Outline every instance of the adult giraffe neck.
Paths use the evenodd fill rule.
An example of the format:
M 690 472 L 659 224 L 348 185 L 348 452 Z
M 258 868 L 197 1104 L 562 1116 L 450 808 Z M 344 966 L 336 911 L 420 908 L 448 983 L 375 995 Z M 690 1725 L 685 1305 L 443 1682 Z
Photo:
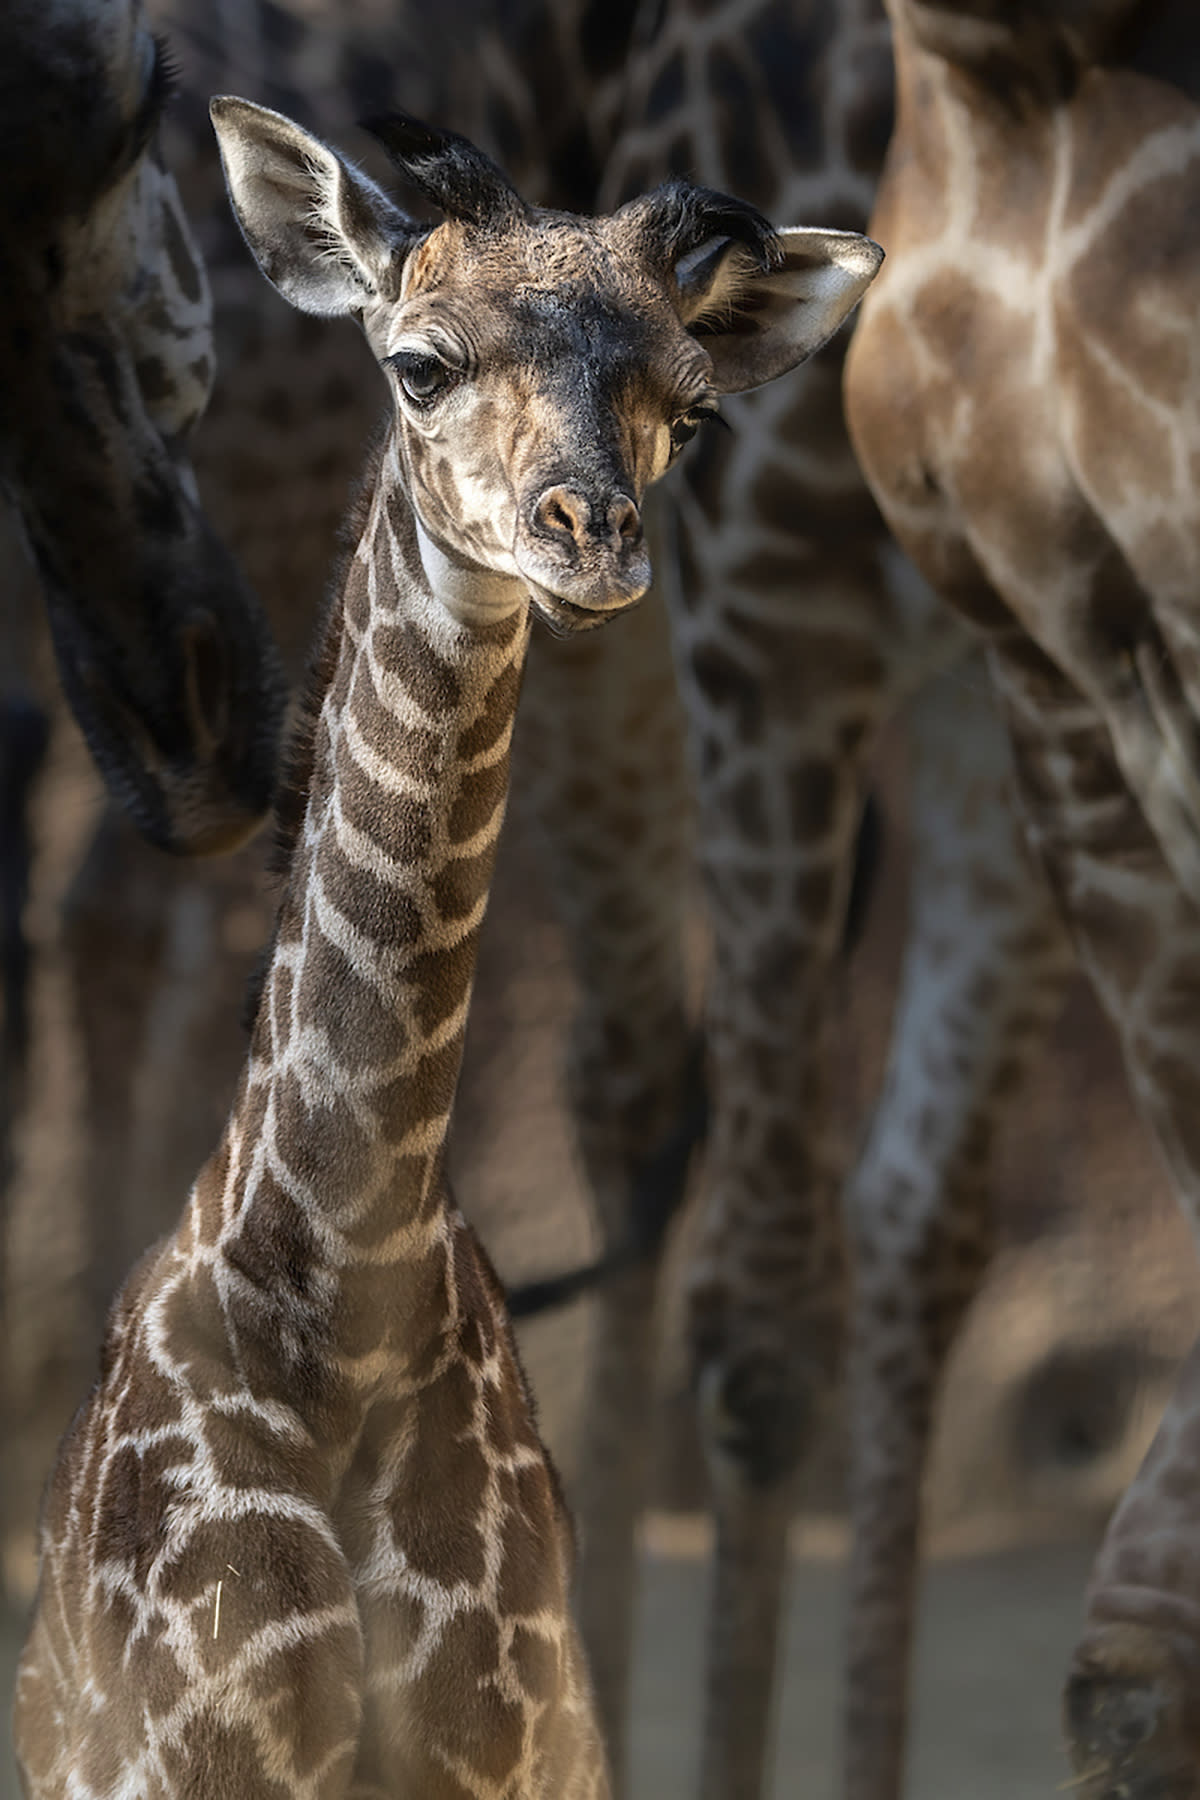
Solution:
M 1168 83 L 1194 100 L 1200 97 L 1200 17 L 1191 0 L 1091 0 L 1085 5 L 1054 1 L 1042 8 L 988 15 L 967 4 L 923 4 L 918 0 L 890 0 L 897 64 L 898 98 L 903 105 L 903 90 L 912 77 L 914 50 L 930 51 L 963 86 L 973 106 L 1021 112 L 1060 104 L 1090 71 L 1121 69 Z
M 344 1328 L 355 1341 L 363 1335 L 363 1272 L 423 1263 L 445 1230 L 442 1155 L 460 1064 L 476 952 L 507 795 L 510 739 L 529 629 L 528 606 L 518 585 L 483 577 L 473 606 L 459 576 L 448 601 L 429 578 L 389 445 L 340 599 L 332 672 L 315 719 L 308 798 L 292 859 L 243 1082 L 221 1148 L 197 1182 L 191 1205 L 196 1236 L 222 1246 L 218 1281 L 250 1282 L 279 1313 L 283 1333 L 293 1317 L 335 1351 Z M 416 1354 L 442 1321 L 438 1308 L 409 1307 L 414 1341 L 391 1348 Z
M 969 118 L 978 130 L 994 116 L 996 128 L 1011 137 L 1015 128 L 1026 129 L 1034 116 L 1059 104 L 1078 72 L 1069 69 L 1062 41 L 1045 31 L 1024 38 L 1004 23 L 978 22 L 949 10 L 928 16 L 900 3 L 893 11 L 893 46 L 897 126 L 907 140 L 917 139 L 935 123 L 929 116 L 931 101 Z

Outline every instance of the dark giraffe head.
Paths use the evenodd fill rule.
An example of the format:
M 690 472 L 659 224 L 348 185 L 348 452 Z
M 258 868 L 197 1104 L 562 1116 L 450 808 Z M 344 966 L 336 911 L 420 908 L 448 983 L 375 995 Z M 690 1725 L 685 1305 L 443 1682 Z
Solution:
M 724 394 L 757 386 L 801 362 L 835 330 L 868 286 L 882 255 L 875 245 L 851 232 L 773 231 L 755 211 L 722 195 L 676 181 L 600 220 L 532 208 L 524 203 L 494 164 L 465 140 L 397 116 L 372 126 L 396 165 L 446 216 L 434 228 L 416 224 L 344 158 L 278 114 L 226 97 L 211 107 L 235 212 L 260 266 L 285 297 L 306 311 L 357 316 L 392 387 L 401 464 L 423 538 L 449 563 L 520 579 L 541 614 L 559 629 L 594 624 L 643 595 L 651 576 L 640 520 L 643 496 Z
M 204 272 L 189 236 L 175 185 L 159 159 L 155 136 L 170 73 L 135 0 L 8 0 L 0 23 L 0 489 L 15 505 L 43 579 L 64 688 L 109 786 L 154 843 L 187 853 L 230 847 L 251 831 L 270 803 L 282 690 L 273 647 L 261 616 L 236 567 L 201 513 L 185 448 L 188 431 L 205 407 L 213 372 L 211 312 Z
M 1082 67 L 1115 52 L 1129 33 L 1141 31 L 1158 6 L 1142 0 L 884 0 L 894 23 L 926 50 L 989 77 L 1000 94 L 1007 92 L 1014 78 L 1030 74 L 1053 83 L 1072 83 Z

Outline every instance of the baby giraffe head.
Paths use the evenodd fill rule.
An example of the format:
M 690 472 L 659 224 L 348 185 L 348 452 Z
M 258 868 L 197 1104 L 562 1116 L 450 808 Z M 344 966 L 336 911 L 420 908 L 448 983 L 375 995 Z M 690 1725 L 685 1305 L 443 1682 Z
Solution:
M 219 98 L 211 109 L 234 209 L 259 266 L 286 298 L 306 312 L 357 317 L 392 387 L 399 454 L 426 566 L 520 584 L 549 623 L 561 630 L 595 624 L 641 597 L 651 580 L 640 515 L 644 496 L 725 394 L 759 386 L 803 361 L 836 330 L 862 295 L 882 260 L 879 247 L 855 233 L 772 229 L 753 208 L 678 180 L 595 220 L 528 206 L 490 159 L 462 138 L 396 115 L 371 126 L 395 165 L 445 217 L 435 227 L 415 223 L 344 157 L 281 116 L 238 99 Z

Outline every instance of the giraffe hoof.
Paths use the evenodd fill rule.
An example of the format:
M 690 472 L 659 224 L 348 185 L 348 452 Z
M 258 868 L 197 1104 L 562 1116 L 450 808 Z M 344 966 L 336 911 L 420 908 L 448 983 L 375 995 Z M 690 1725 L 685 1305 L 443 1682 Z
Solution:
M 1200 1673 L 1190 1658 L 1160 1632 L 1139 1624 L 1109 1624 L 1090 1631 L 1076 1651 L 1064 1694 L 1064 1718 L 1075 1779 L 1070 1787 L 1079 1800 L 1200 1800 Z

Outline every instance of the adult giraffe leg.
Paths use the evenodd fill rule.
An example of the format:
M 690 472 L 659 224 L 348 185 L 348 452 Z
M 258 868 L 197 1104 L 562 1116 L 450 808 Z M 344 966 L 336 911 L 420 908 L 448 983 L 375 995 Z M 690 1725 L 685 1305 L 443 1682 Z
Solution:
M 737 492 L 738 469 L 751 466 L 746 432 L 735 440 L 732 487 L 706 512 L 700 486 L 681 505 L 679 590 L 672 595 L 677 657 L 690 726 L 700 805 L 700 842 L 715 943 L 706 1014 L 711 1114 L 701 1225 L 687 1296 L 689 1346 L 712 1489 L 717 1534 L 701 1791 L 712 1800 L 749 1800 L 760 1791 L 768 1725 L 780 1591 L 794 1483 L 840 1369 L 846 1293 L 839 1202 L 840 1166 L 828 1111 L 828 1024 L 870 747 L 890 703 L 887 651 L 890 604 L 873 551 L 811 541 L 737 524 L 754 516 L 747 496 Z
M 218 1136 L 246 1042 L 241 1016 L 247 973 L 267 930 L 260 872 L 263 848 L 254 845 L 219 863 L 198 866 L 167 860 L 141 843 L 121 815 L 109 808 L 77 869 L 63 908 L 62 941 L 73 990 L 82 1050 L 90 1194 L 85 1218 L 88 1342 L 99 1342 L 112 1296 L 138 1256 L 170 1226 L 175 1201 Z
M 1117 769 L 1107 729 L 1061 674 L 1028 643 L 1005 644 L 993 661 L 1011 723 L 1021 788 L 1035 836 L 1085 967 L 1119 1034 L 1135 1099 L 1150 1127 L 1195 1225 L 1200 1223 L 1200 905 L 1182 891 Z M 1179 1384 L 1141 1469 L 1111 1521 L 1089 1585 L 1086 1624 L 1071 1665 L 1065 1693 L 1065 1721 L 1078 1794 L 1086 1800 L 1196 1800 L 1200 1765 L 1200 1355 L 1198 1348 L 1187 1358 Z
M 34 789 L 49 746 L 50 722 L 37 690 L 34 619 L 41 616 L 35 576 L 24 555 L 13 514 L 0 504 L 0 563 L 5 569 L 4 611 L 0 621 L 0 1219 L 5 1213 L 5 1193 L 13 1174 L 13 1133 L 24 1109 L 29 1050 L 32 955 L 25 915 L 34 852 L 31 812 Z M 0 1290 L 3 1282 L 4 1232 L 0 1229 Z
M 1071 961 L 1049 890 L 1027 851 L 1012 807 L 1012 758 L 981 659 L 973 658 L 937 678 L 921 693 L 911 713 L 911 872 L 908 934 L 885 1085 L 846 1200 L 855 1274 L 849 1350 L 852 1559 L 844 1707 L 843 1791 L 848 1800 L 897 1800 L 902 1787 L 923 1478 L 940 1377 L 963 1315 L 981 1284 L 994 1248 L 987 1178 L 998 1112 L 1054 1019 Z
M 10 1545 L 21 1523 L 21 1457 L 15 1441 L 21 1411 L 15 1382 L 13 1282 L 10 1254 L 14 1192 L 18 1183 L 22 1129 L 26 1125 L 30 1087 L 36 959 L 28 915 L 35 849 L 32 825 L 35 798 L 49 743 L 50 721 L 39 702 L 34 664 L 32 620 L 41 618 L 31 570 L 27 569 L 14 519 L 0 503 L 0 566 L 5 567 L 5 590 L 0 607 L 0 1596 L 5 1590 Z
M 605 1253 L 622 1251 L 641 1235 L 646 1252 L 596 1291 L 591 1372 L 580 1458 L 578 1606 L 615 1778 L 623 1772 L 634 1589 L 635 1526 L 645 1496 L 653 1390 L 654 1303 L 661 1227 L 682 1197 L 688 1150 L 680 1122 L 695 1117 L 695 1060 L 685 1002 L 684 915 L 692 835 L 680 716 L 663 607 L 655 595 L 616 629 L 562 642 L 537 634 L 518 729 L 516 792 L 534 810 L 580 990 L 571 1032 L 568 1078 L 573 1116 Z

